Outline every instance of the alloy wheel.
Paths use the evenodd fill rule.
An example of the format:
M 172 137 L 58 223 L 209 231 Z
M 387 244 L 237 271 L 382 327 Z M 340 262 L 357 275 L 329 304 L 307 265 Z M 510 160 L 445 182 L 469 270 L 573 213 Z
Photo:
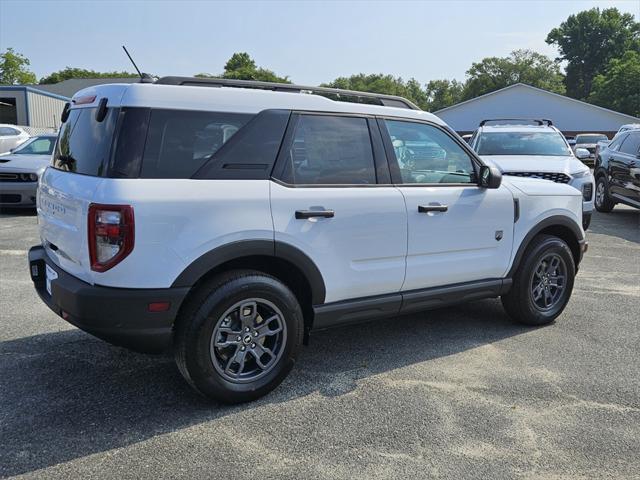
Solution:
M 278 362 L 283 353 L 286 342 L 286 325 L 283 314 L 276 305 L 266 299 L 252 298 L 239 301 L 229 308 L 219 319 L 213 331 L 210 344 L 210 352 L 212 363 L 219 374 L 229 381 L 236 383 L 245 383 L 252 382 L 268 374 Z

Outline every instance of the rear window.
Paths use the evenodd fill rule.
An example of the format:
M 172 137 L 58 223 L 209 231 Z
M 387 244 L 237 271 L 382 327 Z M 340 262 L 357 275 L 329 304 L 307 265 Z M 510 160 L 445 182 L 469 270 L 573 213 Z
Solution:
M 217 151 L 239 131 L 253 116 L 248 114 L 166 110 L 152 110 L 149 122 L 149 126 L 140 175 L 144 178 L 189 178 Z
M 96 121 L 96 108 L 71 109 L 68 119 L 61 128 L 53 160 L 53 167 L 57 169 L 92 176 L 103 176 L 110 153 L 119 109 L 109 108 L 106 117 L 100 122 Z

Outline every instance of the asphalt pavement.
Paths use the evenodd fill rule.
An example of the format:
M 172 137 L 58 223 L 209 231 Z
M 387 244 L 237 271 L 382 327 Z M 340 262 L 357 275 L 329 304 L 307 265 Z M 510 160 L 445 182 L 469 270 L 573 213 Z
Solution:
M 291 375 L 275 392 L 254 403 L 230 407 L 206 401 L 192 392 L 183 381 L 169 355 L 147 356 L 109 345 L 70 326 L 47 309 L 34 292 L 26 264 L 26 249 L 39 242 L 35 215 L 26 212 L 0 214 L 0 477 L 43 478 L 262 478 L 330 479 L 425 478 L 640 478 L 640 211 L 618 206 L 611 214 L 595 214 L 588 237 L 591 246 L 582 264 L 570 304 L 555 324 L 538 329 L 512 324 L 497 299 L 314 334 Z

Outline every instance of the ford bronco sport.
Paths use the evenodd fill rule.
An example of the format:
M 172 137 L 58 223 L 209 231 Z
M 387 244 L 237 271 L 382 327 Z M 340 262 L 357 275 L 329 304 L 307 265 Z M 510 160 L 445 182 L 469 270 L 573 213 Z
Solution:
M 180 372 L 192 387 L 205 396 L 229 403 L 252 400 L 274 389 L 290 371 L 310 331 L 351 322 L 392 316 L 482 298 L 499 297 L 512 319 L 530 325 L 550 324 L 563 310 L 570 298 L 576 272 L 586 246 L 582 225 L 582 193 L 571 186 L 517 176 L 502 180 L 499 170 L 484 163 L 444 122 L 401 98 L 295 86 L 168 77 L 151 84 L 103 85 L 80 91 L 66 108 L 53 160 L 40 180 L 37 202 L 41 243 L 29 251 L 30 271 L 38 295 L 59 317 L 108 342 L 142 351 L 158 351 L 172 346 Z

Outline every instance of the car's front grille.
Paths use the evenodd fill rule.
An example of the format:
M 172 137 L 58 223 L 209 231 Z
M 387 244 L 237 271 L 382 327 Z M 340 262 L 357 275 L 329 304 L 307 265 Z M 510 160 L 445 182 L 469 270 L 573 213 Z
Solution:
M 516 176 L 521 177 L 538 178 L 552 181 L 558 183 L 562 183 L 566 184 L 570 182 L 571 178 L 567 175 L 563 173 L 553 172 L 504 172 L 504 175 Z
M 0 173 L 0 182 L 34 182 L 34 180 L 30 179 L 28 173 Z

